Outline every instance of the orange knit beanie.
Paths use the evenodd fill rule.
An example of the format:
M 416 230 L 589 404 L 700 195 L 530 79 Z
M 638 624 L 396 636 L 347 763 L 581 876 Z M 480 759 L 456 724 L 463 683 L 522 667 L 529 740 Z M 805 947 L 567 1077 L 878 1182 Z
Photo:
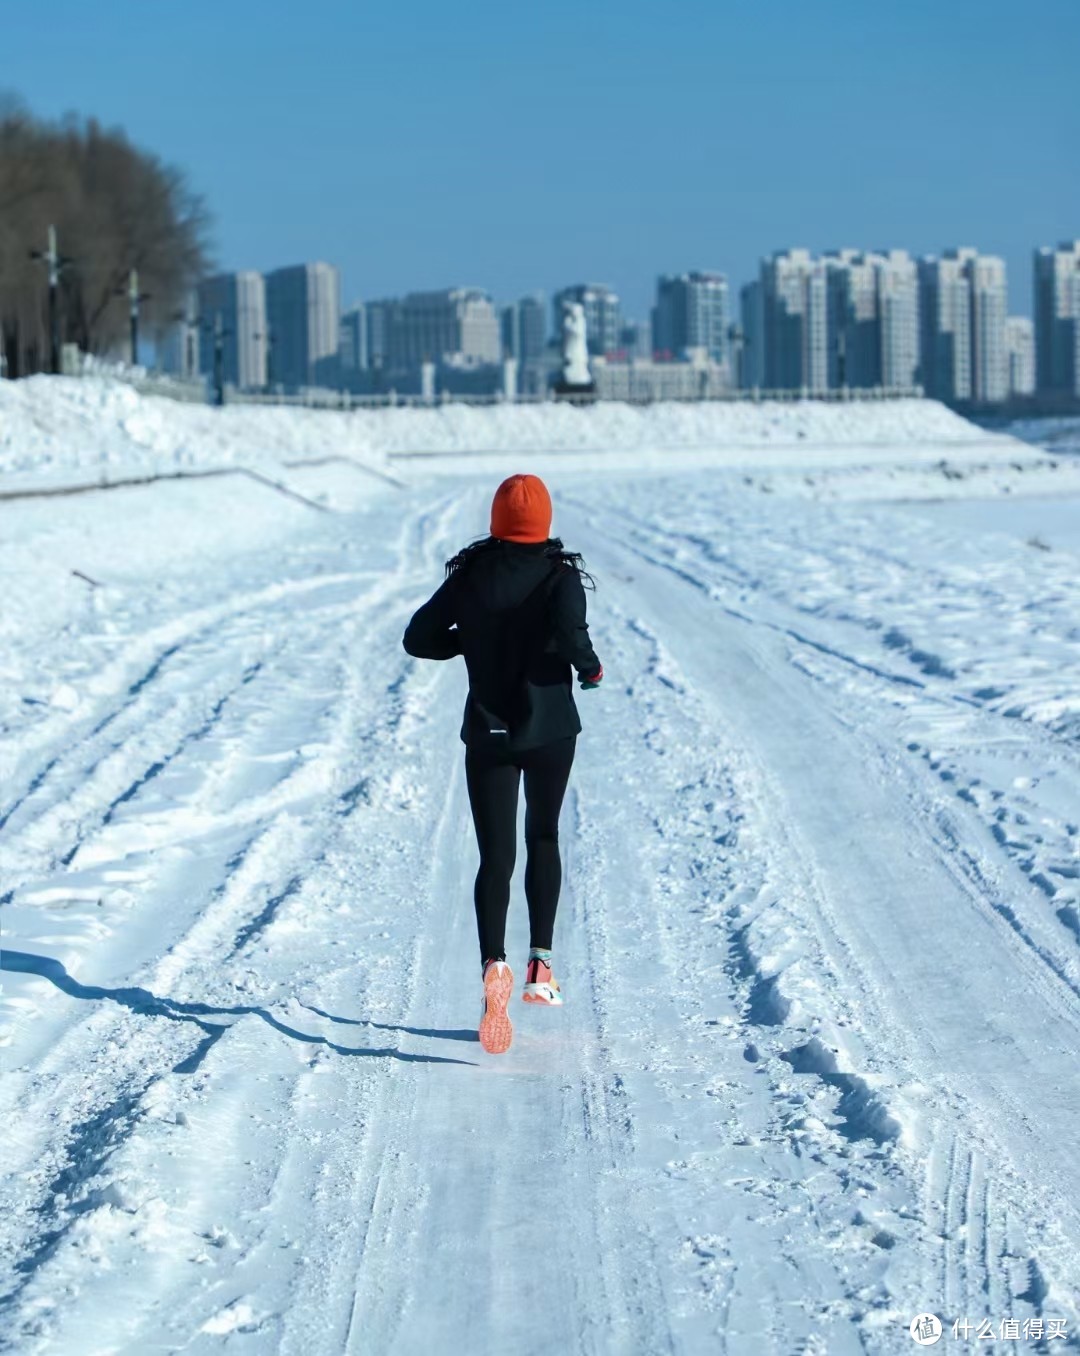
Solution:
M 508 541 L 522 543 L 539 543 L 549 540 L 552 519 L 552 506 L 549 493 L 542 480 L 532 474 L 520 474 L 509 477 L 499 486 L 492 503 L 490 532 L 493 537 Z

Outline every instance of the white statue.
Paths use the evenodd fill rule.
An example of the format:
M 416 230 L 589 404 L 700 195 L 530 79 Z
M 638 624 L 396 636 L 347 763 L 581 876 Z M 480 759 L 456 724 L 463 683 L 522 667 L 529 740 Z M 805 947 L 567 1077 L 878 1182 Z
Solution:
M 586 339 L 586 321 L 583 305 L 575 302 L 565 302 L 563 308 L 563 382 L 566 387 L 590 387 L 592 381 L 589 369 Z

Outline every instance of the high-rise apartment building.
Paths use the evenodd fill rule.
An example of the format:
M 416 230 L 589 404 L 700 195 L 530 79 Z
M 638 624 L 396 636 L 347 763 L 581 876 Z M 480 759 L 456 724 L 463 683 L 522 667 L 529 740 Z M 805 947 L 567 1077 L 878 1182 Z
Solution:
M 760 278 L 743 285 L 740 291 L 740 312 L 741 332 L 739 336 L 738 371 L 734 374 L 738 385 L 744 389 L 761 389 L 764 385 L 764 337 L 763 290 Z
M 339 358 L 341 375 L 346 386 L 356 374 L 368 371 L 368 341 L 367 314 L 364 305 L 359 302 L 341 316 L 339 340 Z
M 546 307 L 542 295 L 534 293 L 504 308 L 501 314 L 501 332 L 503 355 L 518 360 L 519 366 L 540 360 L 544 354 L 546 339 L 545 327 Z
M 915 385 L 918 356 L 918 290 L 916 265 L 904 251 L 861 253 L 850 249 L 826 254 L 828 310 L 828 367 L 830 388 L 910 388 Z
M 556 293 L 553 304 L 556 337 L 562 334 L 564 303 L 580 303 L 584 310 L 588 351 L 595 356 L 619 351 L 622 322 L 619 296 L 606 286 L 595 284 L 578 284 L 563 289 Z
M 390 336 L 401 304 L 398 299 L 385 298 L 365 303 L 365 319 L 367 360 L 370 369 L 376 373 L 386 370 L 388 365 L 390 346 Z
M 517 346 L 517 308 L 514 303 L 503 307 L 499 313 L 500 341 L 503 359 L 515 357 L 515 350 Z
M 1005 337 L 1007 310 L 1007 282 L 1004 261 L 992 256 L 982 256 L 973 248 L 959 248 L 938 257 L 926 257 L 919 261 L 921 353 L 920 375 L 927 394 L 947 402 L 993 403 L 1006 399 L 1008 392 L 1008 361 Z
M 778 252 L 762 261 L 760 274 L 762 333 L 763 385 L 770 389 L 805 389 L 811 392 L 824 391 L 828 385 L 828 317 L 826 264 L 803 249 Z
M 319 262 L 277 269 L 266 276 L 266 307 L 272 338 L 272 381 L 289 389 L 318 385 L 332 376 L 331 369 L 336 367 L 340 334 L 340 282 L 338 270 L 330 264 Z
M 881 352 L 876 258 L 850 249 L 828 252 L 825 257 L 828 323 L 827 363 L 829 388 L 880 386 Z
M 817 258 L 804 249 L 779 252 L 761 262 L 759 278 L 741 288 L 736 380 L 743 388 L 820 391 L 844 387 L 910 390 L 917 384 L 919 345 L 919 294 L 917 265 L 904 250 L 865 252 L 843 248 Z
M 1010 316 L 1006 322 L 1006 344 L 1009 372 L 1009 396 L 1026 397 L 1035 393 L 1035 347 L 1033 322 L 1030 318 L 1022 316 Z
M 521 363 L 538 361 L 543 357 L 547 338 L 546 315 L 546 303 L 542 293 L 520 299 L 518 306 L 518 324 L 519 350 L 516 355 Z
M 1060 244 L 1057 249 L 1044 248 L 1036 250 L 1034 256 L 1034 324 L 1036 359 L 1036 385 L 1040 395 L 1080 399 L 1080 240 Z
M 652 345 L 654 352 L 670 359 L 680 359 L 690 350 L 704 350 L 713 362 L 723 364 L 727 358 L 728 286 L 726 277 L 721 273 L 697 271 L 679 275 L 665 275 L 658 278 L 656 300 L 652 315 Z
M 653 357 L 652 336 L 652 325 L 633 320 L 624 320 L 621 331 L 619 348 L 629 360 L 649 360 Z
M 252 270 L 206 277 L 197 287 L 198 316 L 202 332 L 199 347 L 199 368 L 202 373 L 213 376 L 216 361 L 215 350 L 220 342 L 223 381 L 243 389 L 259 389 L 267 384 L 267 321 L 266 292 L 262 275 Z
M 926 395 L 948 402 L 970 401 L 973 395 L 971 329 L 971 284 L 966 269 L 966 258 L 975 251 L 953 251 L 942 257 L 924 257 L 918 262 L 920 294 L 920 377 Z
M 878 268 L 878 299 L 881 333 L 881 385 L 894 390 L 914 388 L 918 382 L 919 360 L 919 295 L 917 263 L 904 250 L 893 250 L 882 254 Z
M 1009 363 L 1006 342 L 1006 327 L 1008 308 L 1006 269 L 1004 261 L 998 257 L 978 255 L 968 261 L 968 274 L 971 286 L 972 380 L 974 400 L 979 403 L 997 403 L 1007 399 L 1009 392 Z

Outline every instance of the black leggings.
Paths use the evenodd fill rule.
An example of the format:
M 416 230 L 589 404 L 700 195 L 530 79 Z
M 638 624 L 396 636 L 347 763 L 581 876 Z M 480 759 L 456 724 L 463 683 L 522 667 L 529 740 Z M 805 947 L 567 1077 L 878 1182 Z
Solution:
M 480 857 L 474 895 L 482 963 L 488 959 L 505 959 L 505 925 L 516 853 L 518 786 L 523 772 L 526 805 L 525 836 L 527 854 L 525 890 L 529 911 L 531 946 L 550 949 L 561 882 L 561 864 L 558 839 L 559 815 L 575 752 L 576 736 L 572 736 L 515 754 L 466 749 L 466 777 Z

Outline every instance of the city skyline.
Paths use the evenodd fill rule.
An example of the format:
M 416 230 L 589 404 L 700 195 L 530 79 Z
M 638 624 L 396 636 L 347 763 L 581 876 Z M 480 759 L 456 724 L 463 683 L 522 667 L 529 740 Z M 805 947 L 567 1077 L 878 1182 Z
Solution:
M 295 390 L 318 384 L 362 394 L 417 386 L 420 393 L 544 394 L 560 372 L 559 318 L 569 309 L 581 312 L 598 393 L 609 398 L 706 395 L 732 389 L 801 390 L 812 395 L 836 390 L 921 391 L 950 405 L 991 408 L 1032 393 L 1059 403 L 1080 398 L 1080 240 L 1035 247 L 1031 259 L 1038 305 L 1036 318 L 1008 314 L 1006 263 L 969 245 L 915 258 L 905 250 L 811 252 L 797 247 L 760 258 L 758 276 L 739 290 L 738 321 L 728 327 L 729 293 L 726 275 L 705 270 L 657 277 L 648 338 L 645 325 L 623 315 L 619 295 L 597 283 L 569 284 L 553 296 L 550 342 L 545 340 L 545 297 L 537 292 L 500 308 L 489 291 L 477 288 L 443 288 L 357 302 L 343 311 L 337 270 L 325 261 L 279 268 L 266 277 L 249 272 L 206 279 L 174 338 L 166 344 L 171 372 L 188 371 L 194 331 L 214 331 L 213 371 L 241 386 Z M 244 342 L 267 341 L 263 379 L 245 381 L 237 331 L 246 327 Z M 200 367 L 207 373 L 211 359 L 203 349 Z M 294 348 L 304 361 L 288 360 Z
M 299 26 L 285 5 L 239 0 L 225 11 L 196 0 L 179 10 L 114 16 L 57 0 L 48 44 L 30 11 L 5 18 L 4 48 L 20 94 L 38 114 L 58 118 L 70 108 L 126 128 L 132 139 L 184 168 L 215 214 L 215 269 L 269 272 L 283 260 L 331 258 L 342 271 L 344 297 L 395 295 L 461 282 L 513 299 L 540 287 L 551 297 L 568 278 L 599 279 L 620 296 L 625 315 L 647 317 L 655 274 L 720 266 L 733 292 L 756 275 L 758 258 L 795 241 L 816 255 L 853 246 L 876 250 L 898 243 L 916 256 L 969 240 L 1008 265 L 1010 311 L 1031 315 L 1030 242 L 1071 237 L 1080 214 L 1080 186 L 1071 139 L 1080 103 L 1072 64 L 1080 43 L 1080 8 L 1071 0 L 1034 0 L 1020 12 L 1002 0 L 960 0 L 943 10 L 918 0 L 889 12 L 842 0 L 812 12 L 796 6 L 760 18 L 691 3 L 663 16 L 633 0 L 614 17 L 554 0 L 541 11 L 507 13 L 482 0 L 463 17 L 422 0 L 405 15 L 315 0 Z M 161 98 L 161 70 L 198 70 L 199 98 Z
M 739 282 L 730 270 L 691 263 L 679 270 L 655 269 L 645 282 L 648 290 L 639 312 L 625 305 L 617 288 L 604 281 L 558 281 L 554 287 L 528 286 L 518 295 L 504 295 L 481 279 L 452 276 L 429 286 L 409 283 L 397 292 L 350 292 L 344 282 L 344 269 L 324 254 L 286 265 L 276 261 L 263 271 L 248 263 L 236 268 L 215 268 L 200 280 L 200 288 L 223 277 L 243 277 L 254 273 L 267 277 L 291 269 L 326 267 L 336 272 L 341 317 L 357 307 L 382 306 L 404 298 L 455 292 L 481 294 L 490 300 L 500 313 L 500 325 L 507 323 L 504 313 L 526 302 L 538 302 L 545 316 L 545 338 L 557 338 L 560 307 L 563 299 L 581 299 L 592 322 L 589 327 L 590 352 L 597 353 L 624 345 L 592 343 L 597 330 L 618 332 L 621 326 L 656 327 L 657 306 L 666 285 L 709 282 L 723 292 L 722 310 L 730 324 L 739 320 L 739 294 L 759 281 L 762 264 L 792 255 L 824 263 L 872 264 L 876 261 L 908 261 L 913 265 L 932 260 L 964 259 L 992 260 L 1001 265 L 1000 280 L 1004 288 L 1006 317 L 1035 320 L 1038 302 L 1035 292 L 1035 257 L 1074 247 L 1075 229 L 1062 236 L 1029 242 L 1020 263 L 1031 305 L 1027 309 L 1014 305 L 1012 298 L 1018 284 L 1007 261 L 973 241 L 940 243 L 927 251 L 915 251 L 903 243 L 872 247 L 851 244 L 817 250 L 798 242 L 759 252 L 748 276 Z M 601 296 L 601 310 L 612 310 L 612 319 L 597 324 L 594 295 Z

